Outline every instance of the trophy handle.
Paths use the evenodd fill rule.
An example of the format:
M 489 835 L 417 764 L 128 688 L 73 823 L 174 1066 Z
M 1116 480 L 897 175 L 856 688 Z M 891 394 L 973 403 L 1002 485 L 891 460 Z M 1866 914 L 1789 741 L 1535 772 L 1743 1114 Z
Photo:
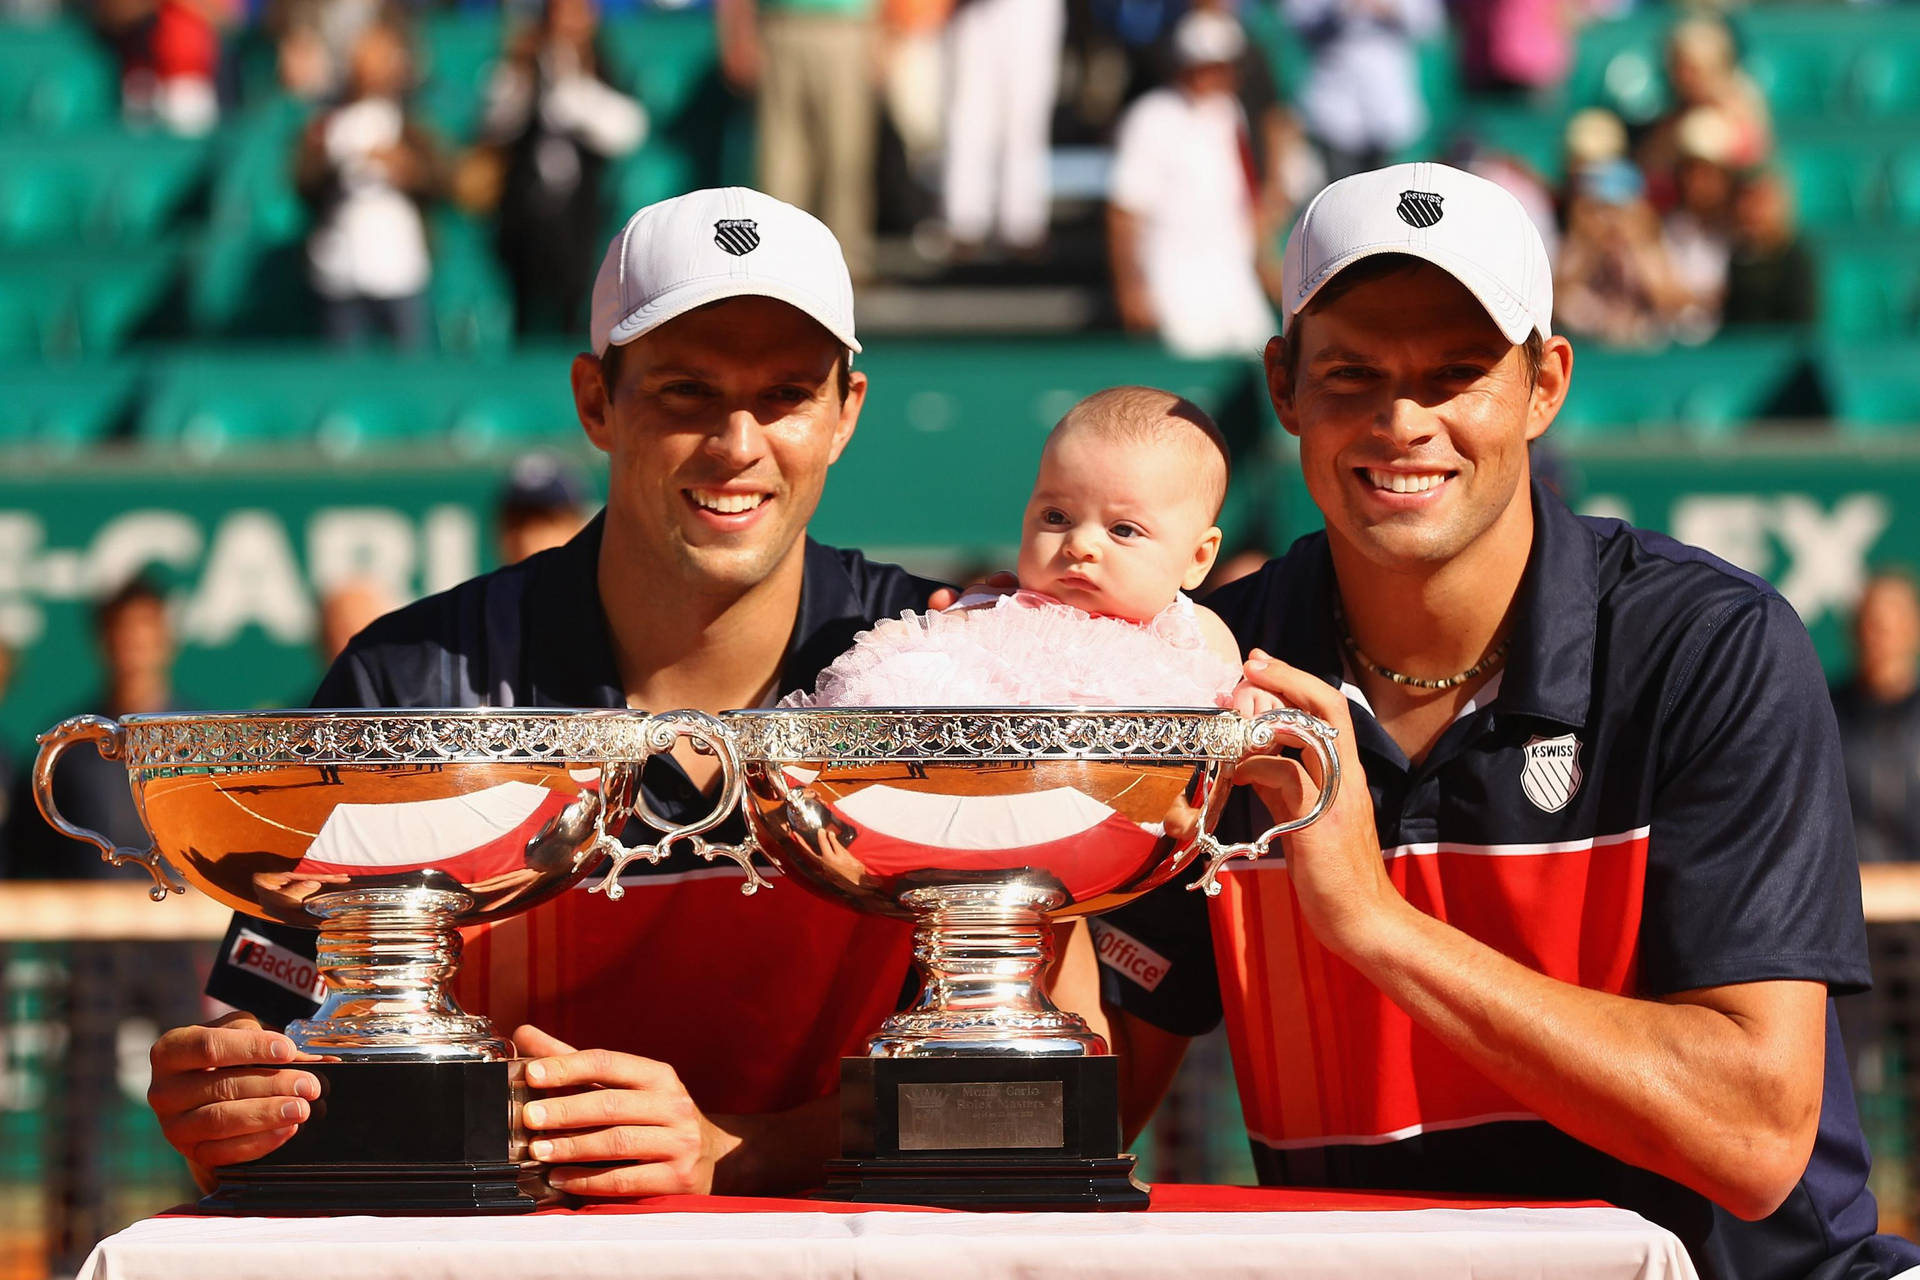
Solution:
M 1200 890 L 1213 897 L 1221 892 L 1217 875 L 1226 862 L 1237 857 L 1252 859 L 1267 855 L 1272 840 L 1318 821 L 1337 796 L 1341 780 L 1341 764 L 1335 744 L 1339 730 L 1319 719 L 1295 708 L 1281 708 L 1264 713 L 1248 722 L 1246 756 L 1269 747 L 1283 733 L 1319 758 L 1323 783 L 1315 803 L 1305 816 L 1272 827 L 1250 843 L 1223 844 L 1204 831 L 1195 844 L 1208 861 L 1203 874 L 1187 888 Z
M 77 715 L 37 736 L 38 750 L 32 777 L 34 801 L 47 822 L 63 835 L 98 847 L 104 860 L 116 867 L 135 862 L 148 871 L 156 883 L 148 889 L 153 901 L 164 901 L 169 894 L 185 892 L 153 843 L 142 849 L 119 846 L 103 834 L 72 824 L 58 812 L 53 793 L 53 775 L 58 760 L 67 748 L 81 742 L 92 742 L 101 757 L 109 760 L 120 759 L 125 749 L 125 729 L 118 721 L 97 715 Z
M 628 847 L 612 834 L 602 835 L 600 847 L 612 857 L 612 863 L 602 880 L 589 891 L 605 893 L 610 901 L 625 896 L 619 877 L 629 862 L 642 858 L 655 865 L 667 857 L 681 840 L 687 841 L 694 854 L 709 862 L 722 857 L 735 861 L 747 874 L 741 893 L 749 895 L 770 884 L 751 861 L 756 848 L 751 836 L 741 845 L 709 844 L 701 835 L 720 823 L 740 805 L 744 792 L 737 752 L 730 730 L 716 717 L 694 710 L 677 710 L 648 717 L 642 731 L 647 753 L 635 764 L 632 807 L 635 815 L 665 834 L 654 843 Z M 711 811 L 691 823 L 677 826 L 654 813 L 648 804 L 640 778 L 646 762 L 654 754 L 670 750 L 681 736 L 693 740 L 697 747 L 717 756 L 721 773 L 718 797 Z

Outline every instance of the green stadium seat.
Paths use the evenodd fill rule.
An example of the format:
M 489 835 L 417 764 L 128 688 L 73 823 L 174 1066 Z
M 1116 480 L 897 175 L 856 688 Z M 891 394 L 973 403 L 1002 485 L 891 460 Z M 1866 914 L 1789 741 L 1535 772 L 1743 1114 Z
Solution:
M 1896 238 L 1882 241 L 1829 242 L 1821 246 L 1819 257 L 1822 332 L 1831 337 L 1857 339 L 1885 338 L 1920 331 L 1920 247 Z
M 536 438 L 574 440 L 578 431 L 566 370 L 568 352 L 531 353 L 473 361 L 370 354 L 343 356 L 322 349 L 291 352 L 199 352 L 160 365 L 135 427 L 137 439 L 202 457 L 293 444 L 309 444 L 338 457 L 398 445 L 427 445 L 469 454 Z
M 501 55 L 510 28 L 494 13 L 450 12 L 432 15 L 419 27 L 418 45 L 422 83 L 416 100 L 426 121 L 449 142 L 469 141 L 478 129 L 492 67 Z
M 58 360 L 110 355 L 122 349 L 142 327 L 155 318 L 180 281 L 182 258 L 178 245 L 164 244 L 138 252 L 105 255 L 85 250 L 16 252 L 0 255 L 0 350 L 31 351 Z
M 1803 342 L 1796 334 L 1727 335 L 1699 347 L 1676 346 L 1656 351 L 1616 350 L 1589 343 L 1577 347 L 1572 387 L 1554 428 L 1558 439 L 1595 437 L 1654 428 L 1695 439 L 1721 436 L 1778 412 L 1804 365 Z
M 1894 156 L 1889 166 L 1889 191 L 1894 221 L 1908 228 L 1920 227 L 1920 146 Z
M 602 40 L 613 81 L 638 97 L 650 113 L 656 133 L 669 130 L 698 98 L 704 86 L 718 75 L 718 52 L 713 17 L 707 12 L 643 12 L 610 20 L 603 26 Z
M 1648 6 L 1617 18 L 1587 24 L 1581 29 L 1575 48 L 1575 60 L 1566 85 L 1566 100 L 1571 109 L 1606 105 L 1633 123 L 1649 121 L 1665 107 L 1668 95 L 1662 58 L 1666 33 L 1673 20 L 1672 12 L 1663 6 Z
M 1837 420 L 1851 434 L 1878 435 L 1896 429 L 1904 433 L 1920 427 L 1920 368 L 1920 342 L 1910 340 L 1903 343 L 1836 343 L 1823 355 L 1823 368 Z
M 109 439 L 131 411 L 142 371 L 127 361 L 109 363 L 49 368 L 39 363 L 0 365 L 0 445 L 19 445 L 62 454 L 76 453 Z
M 1775 116 L 1785 118 L 1820 118 L 1831 114 L 1841 100 L 1852 51 L 1848 43 L 1800 38 L 1764 43 L 1747 50 L 1743 61 Z
M 63 242 L 125 243 L 146 241 L 163 232 L 205 184 L 214 151 L 209 140 L 138 134 L 111 129 L 66 135 L 0 137 L 0 245 L 49 244 Z
M 1557 112 L 1511 107 L 1493 108 L 1468 104 L 1457 122 L 1455 132 L 1522 160 L 1549 183 L 1558 183 L 1564 168 L 1564 122 Z
M 1864 49 L 1855 61 L 1850 78 L 1849 96 L 1856 110 L 1870 116 L 1910 120 L 1920 116 L 1920 49 L 1908 42 L 1897 42 L 1890 46 L 1875 46 Z
M 857 445 L 844 454 L 830 483 L 819 536 L 870 547 L 897 536 L 898 523 L 883 512 L 924 508 L 930 512 L 966 512 L 977 543 L 953 548 L 963 555 L 996 549 L 1012 540 L 1047 429 L 1077 400 L 1094 390 L 1120 383 L 1144 383 L 1177 391 L 1214 413 L 1228 437 L 1247 449 L 1270 422 L 1270 411 L 1260 407 L 1260 369 L 1254 358 L 1184 361 L 1153 345 L 1108 338 L 1037 341 L 920 342 L 875 340 L 855 363 L 873 376 Z
M 0 21 L 0 128 L 56 131 L 93 126 L 112 121 L 118 109 L 118 94 L 113 58 L 78 18 L 62 18 L 47 22 Z
M 1848 141 L 1832 138 L 1807 138 L 1782 141 L 1782 160 L 1791 180 L 1802 225 L 1814 230 L 1873 222 L 1885 216 L 1887 205 L 1887 151 L 1884 144 L 1873 139 Z

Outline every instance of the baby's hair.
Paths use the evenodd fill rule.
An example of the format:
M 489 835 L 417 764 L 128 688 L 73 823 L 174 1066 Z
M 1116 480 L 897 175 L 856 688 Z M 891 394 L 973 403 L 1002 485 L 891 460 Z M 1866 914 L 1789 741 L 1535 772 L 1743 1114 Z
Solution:
M 1224 501 L 1231 469 L 1226 438 L 1209 415 L 1196 404 L 1169 391 L 1143 386 L 1125 385 L 1094 392 L 1071 407 L 1050 432 L 1048 446 L 1068 434 L 1083 431 L 1116 443 L 1168 444 L 1180 448 L 1189 458 L 1195 490 L 1206 506 L 1209 522 L 1216 519 Z

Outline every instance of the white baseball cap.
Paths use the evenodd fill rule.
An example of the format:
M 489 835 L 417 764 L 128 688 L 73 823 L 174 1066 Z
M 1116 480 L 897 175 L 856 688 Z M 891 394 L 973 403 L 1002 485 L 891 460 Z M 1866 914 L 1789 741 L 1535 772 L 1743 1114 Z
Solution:
M 1380 254 L 1405 254 L 1426 260 L 1446 271 L 1475 295 L 1511 343 L 1523 343 L 1531 332 L 1550 336 L 1553 301 L 1551 268 L 1541 235 L 1515 196 L 1491 181 L 1440 163 L 1401 164 L 1348 177 L 1329 185 L 1312 200 L 1289 236 L 1283 259 L 1283 331 L 1333 275 L 1364 258 Z
M 803 210 L 747 187 L 699 190 L 649 205 L 635 212 L 611 242 L 595 279 L 589 338 L 595 355 L 604 355 L 610 345 L 622 345 L 691 310 L 719 300 L 742 296 L 763 296 L 786 302 L 820 323 L 853 353 L 862 350 L 855 336 L 852 284 L 839 243 L 824 224 Z

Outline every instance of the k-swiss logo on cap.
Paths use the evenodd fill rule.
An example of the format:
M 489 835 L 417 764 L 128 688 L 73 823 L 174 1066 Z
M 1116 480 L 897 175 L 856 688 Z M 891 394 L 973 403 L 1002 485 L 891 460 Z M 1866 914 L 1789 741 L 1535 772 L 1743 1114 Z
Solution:
M 714 240 L 717 247 L 734 256 L 743 256 L 758 247 L 761 242 L 756 220 L 748 219 L 722 219 L 715 223 Z
M 1403 221 L 1417 228 L 1428 228 L 1440 221 L 1443 214 L 1442 208 L 1444 197 L 1437 193 L 1409 190 L 1401 192 L 1396 212 Z
M 1566 734 L 1551 738 L 1534 737 L 1523 746 L 1525 758 L 1521 773 L 1521 786 L 1527 798 L 1542 811 L 1551 813 L 1563 810 L 1577 793 L 1582 779 L 1579 761 L 1580 743 L 1574 735 Z

